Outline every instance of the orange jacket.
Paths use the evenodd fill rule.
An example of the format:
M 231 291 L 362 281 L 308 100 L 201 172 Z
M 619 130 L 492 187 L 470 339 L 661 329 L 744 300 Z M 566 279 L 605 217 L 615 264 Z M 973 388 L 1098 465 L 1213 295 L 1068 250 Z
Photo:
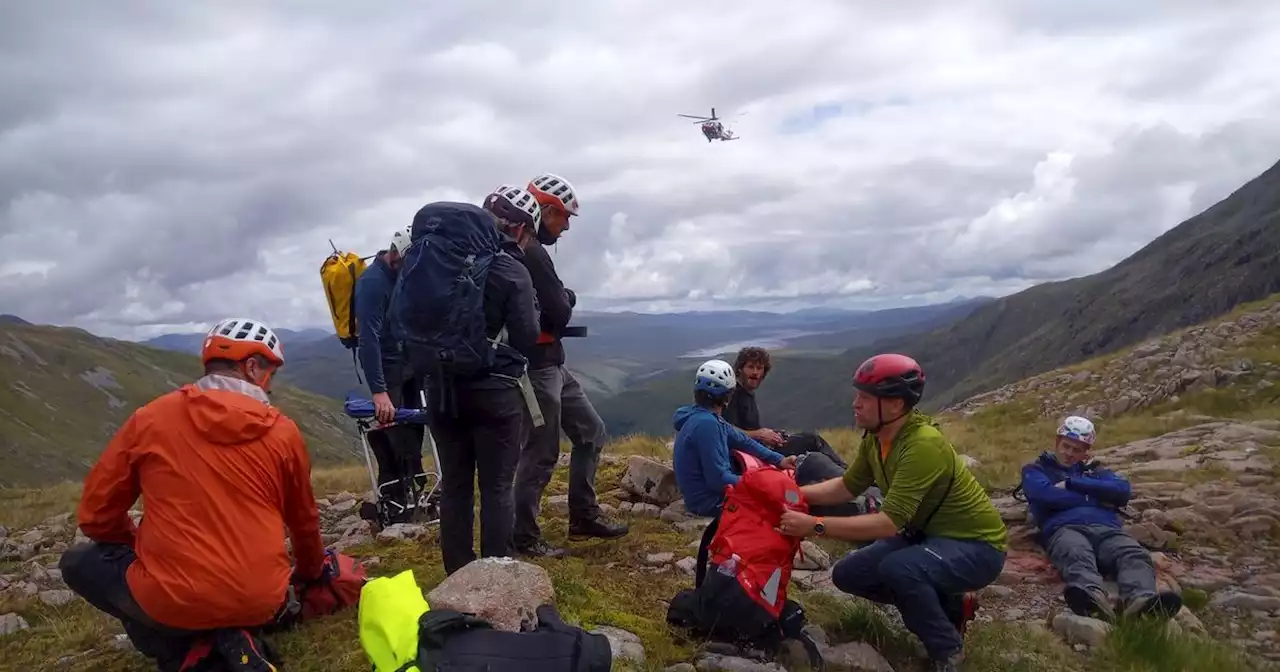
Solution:
M 77 519 L 84 534 L 97 542 L 131 544 L 138 558 L 126 572 L 130 592 L 144 611 L 156 621 L 182 630 L 256 626 L 270 621 L 284 602 L 292 571 L 284 534 L 287 526 L 301 578 L 313 579 L 320 575 L 324 551 L 310 478 L 309 456 L 297 425 L 268 403 L 262 390 L 238 379 L 212 375 L 156 399 L 137 410 L 117 432 L 85 480 Z M 145 516 L 136 528 L 127 513 L 141 494 Z

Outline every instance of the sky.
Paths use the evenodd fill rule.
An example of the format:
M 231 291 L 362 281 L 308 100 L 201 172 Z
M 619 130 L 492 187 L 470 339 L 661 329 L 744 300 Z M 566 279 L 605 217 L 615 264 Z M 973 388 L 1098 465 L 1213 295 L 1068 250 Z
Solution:
M 348 2 L 200 3 L 44 1 L 0 6 L 0 290 L 0 312 L 127 339 L 203 329 L 222 316 L 247 316 L 281 327 L 331 326 L 318 272 L 331 244 L 372 255 L 434 199 L 478 202 L 494 187 L 553 171 L 574 184 L 582 210 L 551 255 L 582 309 L 660 311 L 740 308 L 782 311 L 807 307 L 880 308 L 1013 293 L 1037 283 L 1103 271 L 1280 160 L 1280 4 L 1271 0 L 1030 3 L 1007 0 L 871 3 L 817 0 L 791 5 L 753 0 L 690 3 L 654 0 L 528 2 L 481 0 L 373 4 Z M 685 114 L 708 114 L 712 105 L 741 140 L 708 143 Z

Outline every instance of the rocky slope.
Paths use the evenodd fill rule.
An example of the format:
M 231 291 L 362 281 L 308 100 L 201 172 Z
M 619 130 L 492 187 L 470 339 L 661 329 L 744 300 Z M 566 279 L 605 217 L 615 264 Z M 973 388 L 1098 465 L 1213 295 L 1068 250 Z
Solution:
M 1258 303 L 1243 307 L 1237 314 L 1146 341 L 1129 350 L 1075 366 L 1049 372 L 969 398 L 944 410 L 964 414 L 1003 404 L 1037 403 L 1040 416 L 1047 417 L 1078 414 L 1094 418 L 1106 418 L 1179 401 L 1179 395 L 1215 388 L 1235 388 L 1242 393 L 1275 401 L 1280 398 L 1280 363 L 1273 359 L 1280 344 L 1280 294 Z

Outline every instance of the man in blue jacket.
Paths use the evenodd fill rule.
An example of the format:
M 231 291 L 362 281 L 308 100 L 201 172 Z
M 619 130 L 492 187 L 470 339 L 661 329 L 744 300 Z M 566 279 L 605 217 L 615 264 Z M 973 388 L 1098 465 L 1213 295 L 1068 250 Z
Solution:
M 711 360 L 699 366 L 695 378 L 694 404 L 680 407 L 675 413 L 673 423 L 677 433 L 674 448 L 674 468 L 677 484 L 684 498 L 686 509 L 694 515 L 712 517 L 718 516 L 725 497 L 725 487 L 737 483 L 739 479 L 732 466 L 730 449 L 740 450 L 781 468 L 794 468 L 796 456 L 784 456 L 767 448 L 724 420 L 722 414 L 730 399 L 736 385 L 736 379 L 732 366 L 721 360 Z
M 421 408 L 421 382 L 411 375 L 386 320 L 391 296 L 410 239 L 409 230 L 396 231 L 387 250 L 380 252 L 356 281 L 354 307 L 358 325 L 358 360 L 371 393 L 377 419 L 385 423 L 392 422 L 398 407 Z M 406 522 L 414 511 L 409 505 L 411 479 L 423 471 L 421 451 L 426 429 L 420 424 L 408 424 L 370 432 L 368 439 L 378 464 L 378 481 L 382 496 L 399 505 L 390 507 L 394 511 L 389 522 Z
M 1129 481 L 1087 459 L 1096 435 L 1093 423 L 1084 417 L 1072 416 L 1065 419 L 1058 430 L 1054 449 L 1041 454 L 1038 459 L 1022 468 L 1021 487 L 1027 499 L 1031 516 L 1040 528 L 1040 541 L 1065 582 L 1064 597 L 1070 609 L 1078 615 L 1113 621 L 1116 615 L 1104 588 L 1100 571 L 1115 571 L 1124 616 L 1156 615 L 1169 618 L 1181 609 L 1181 597 L 1173 592 L 1157 593 L 1154 563 L 1149 552 L 1124 530 L 1118 511 L 1132 496 Z

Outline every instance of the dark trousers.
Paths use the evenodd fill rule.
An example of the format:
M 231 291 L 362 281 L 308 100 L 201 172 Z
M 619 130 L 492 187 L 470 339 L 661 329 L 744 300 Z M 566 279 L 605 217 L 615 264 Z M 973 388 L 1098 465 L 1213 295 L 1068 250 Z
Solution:
M 423 472 L 422 457 L 422 446 L 426 430 L 422 424 L 407 424 L 369 432 L 368 440 L 378 466 L 377 480 L 383 497 L 407 506 L 412 496 L 411 481 L 416 475 Z M 396 408 L 422 408 L 420 393 L 422 389 L 420 381 L 413 377 L 404 365 L 392 363 L 383 363 L 388 395 Z
M 481 541 L 481 557 L 513 556 L 511 540 L 514 519 L 513 482 L 526 430 L 524 400 L 518 387 L 506 387 L 498 389 L 456 389 L 456 417 L 448 412 L 434 412 L 430 426 L 441 462 L 440 537 L 444 568 L 447 574 L 451 574 L 475 559 L 473 540 L 475 484 L 477 477 L 480 493 Z
M 136 559 L 133 549 L 125 545 L 91 543 L 74 545 L 62 555 L 59 564 L 63 580 L 69 588 L 96 608 L 119 620 L 133 645 L 143 655 L 156 661 L 159 670 L 166 672 L 175 671 L 179 669 L 193 640 L 201 633 L 176 629 L 157 623 L 144 612 L 131 595 L 126 579 L 126 570 Z
M 963 649 L 963 639 L 950 617 L 959 610 L 964 591 L 977 591 L 995 581 L 1001 575 L 1006 554 L 987 543 L 936 536 L 926 537 L 922 543 L 912 544 L 898 535 L 880 540 L 850 553 L 834 565 L 832 572 L 833 583 L 841 591 L 897 607 L 907 628 L 922 641 L 931 658 L 941 660 Z

